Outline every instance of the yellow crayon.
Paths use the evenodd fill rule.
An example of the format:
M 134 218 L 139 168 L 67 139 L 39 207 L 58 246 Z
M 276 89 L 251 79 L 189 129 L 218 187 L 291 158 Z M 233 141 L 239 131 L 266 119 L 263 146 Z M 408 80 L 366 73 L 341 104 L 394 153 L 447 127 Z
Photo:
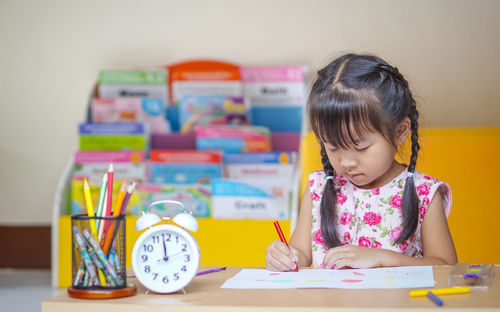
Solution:
M 471 288 L 467 287 L 454 287 L 452 288 L 428 289 L 420 290 L 416 290 L 410 291 L 410 297 L 416 297 L 427 296 L 428 292 L 431 291 L 436 295 L 440 295 L 457 294 L 469 293 Z

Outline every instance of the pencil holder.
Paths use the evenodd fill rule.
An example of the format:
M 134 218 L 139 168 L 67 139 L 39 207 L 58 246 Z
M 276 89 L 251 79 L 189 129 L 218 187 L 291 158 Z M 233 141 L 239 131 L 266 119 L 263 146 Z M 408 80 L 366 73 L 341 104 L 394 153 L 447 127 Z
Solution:
M 75 215 L 71 217 L 72 235 L 72 289 L 85 290 L 104 290 L 121 289 L 127 287 L 125 265 L 126 248 L 125 243 L 125 216 L 113 217 L 89 217 L 86 215 Z

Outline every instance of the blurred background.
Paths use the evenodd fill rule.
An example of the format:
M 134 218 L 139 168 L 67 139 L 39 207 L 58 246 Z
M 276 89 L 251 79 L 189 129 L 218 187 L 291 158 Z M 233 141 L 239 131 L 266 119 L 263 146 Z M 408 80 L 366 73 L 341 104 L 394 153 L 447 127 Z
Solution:
M 89 95 L 96 81 L 99 70 L 159 66 L 192 59 L 213 59 L 245 65 L 305 65 L 310 68 L 310 81 L 317 70 L 342 53 L 351 52 L 376 54 L 398 67 L 408 80 L 420 106 L 423 126 L 438 127 L 498 126 L 500 122 L 499 88 L 500 56 L 500 2 L 495 0 L 401 1 L 345 1 L 323 0 L 299 1 L 271 0 L 239 1 L 219 0 L 203 1 L 187 0 L 101 1 L 93 0 L 81 1 L 53 0 L 49 1 L 1 0 L 0 5 L 0 104 L 0 225 L 17 226 L 50 226 L 56 184 L 77 145 L 77 123 L 84 121 Z

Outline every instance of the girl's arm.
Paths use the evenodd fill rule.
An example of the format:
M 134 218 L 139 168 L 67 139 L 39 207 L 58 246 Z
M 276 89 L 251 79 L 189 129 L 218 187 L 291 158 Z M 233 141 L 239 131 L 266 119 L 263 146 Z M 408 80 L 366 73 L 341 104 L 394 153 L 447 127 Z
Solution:
M 299 267 L 309 267 L 312 262 L 312 241 L 311 237 L 312 221 L 312 203 L 310 193 L 310 188 L 308 184 L 304 191 L 299 213 L 297 224 L 294 230 L 290 240 L 289 245 L 293 248 L 298 252 L 299 261 L 297 263 Z
M 326 267 L 331 267 L 335 264 L 336 268 L 348 267 L 359 268 L 364 268 L 384 266 L 434 265 L 454 265 L 457 261 L 457 257 L 453 241 L 448 226 L 444 210 L 442 197 L 439 191 L 435 195 L 429 206 L 421 226 L 421 236 L 423 248 L 423 258 L 412 257 L 389 250 L 346 245 L 330 249 L 325 256 L 324 262 Z

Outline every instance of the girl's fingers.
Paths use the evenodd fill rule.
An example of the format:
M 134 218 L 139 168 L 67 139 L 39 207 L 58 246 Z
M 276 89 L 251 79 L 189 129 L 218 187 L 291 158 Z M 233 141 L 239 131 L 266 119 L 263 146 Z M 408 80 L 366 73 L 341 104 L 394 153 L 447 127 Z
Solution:
M 340 258 L 339 258 L 335 264 L 335 269 L 350 268 L 351 268 L 350 264 L 352 264 L 353 260 L 353 258 L 348 256 Z
M 279 241 L 276 241 L 269 245 L 266 252 L 266 268 L 277 271 L 286 271 L 291 270 L 295 268 L 294 254 L 290 250 L 285 244 Z
M 323 263 L 325 268 L 336 268 L 336 269 L 340 268 L 339 263 L 340 259 L 346 258 L 350 256 L 348 251 L 347 248 L 343 248 L 346 246 L 341 246 L 343 247 L 336 247 L 329 250 L 325 255 Z

